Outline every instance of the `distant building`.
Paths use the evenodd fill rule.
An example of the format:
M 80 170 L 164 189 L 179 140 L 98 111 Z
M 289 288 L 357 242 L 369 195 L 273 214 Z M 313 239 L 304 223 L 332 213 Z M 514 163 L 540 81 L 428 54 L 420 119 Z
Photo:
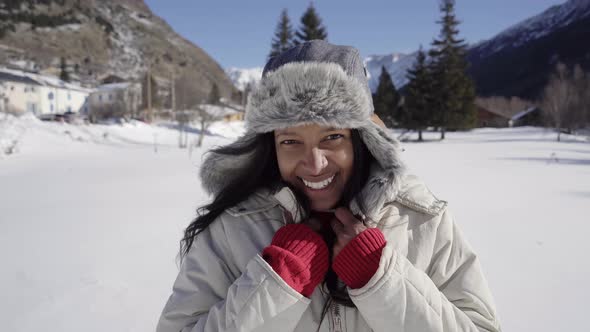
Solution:
M 119 117 L 134 117 L 138 115 L 138 110 L 141 100 L 141 87 L 140 83 L 124 82 L 99 85 L 89 97 L 88 108 L 86 116 L 98 118 Z
M 499 112 L 488 109 L 483 107 L 479 105 L 476 105 L 477 109 L 477 127 L 507 127 L 510 117 L 507 116 Z
M 77 85 L 64 82 L 54 77 L 25 72 L 23 71 L 0 68 L 0 85 L 2 86 L 0 94 L 3 100 L 0 106 L 5 110 L 14 113 L 20 113 L 29 112 L 38 116 L 45 114 L 62 114 L 66 112 L 70 112 L 81 113 L 84 109 L 88 96 L 92 90 Z

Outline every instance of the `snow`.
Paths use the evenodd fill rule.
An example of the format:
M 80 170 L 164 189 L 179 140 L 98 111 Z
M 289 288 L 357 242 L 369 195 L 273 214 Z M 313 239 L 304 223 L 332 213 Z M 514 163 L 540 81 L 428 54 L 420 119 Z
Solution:
M 131 18 L 144 25 L 149 26 L 153 26 L 153 22 L 149 20 L 145 17 L 143 17 L 144 15 L 134 11 L 132 11 L 130 15 Z
M 227 68 L 226 73 L 232 81 L 238 90 L 244 91 L 249 83 L 255 85 L 261 80 L 262 76 L 263 68 L 259 67 L 243 69 L 232 67 L 228 69 Z
M 194 216 L 195 208 L 208 201 L 197 176 L 203 153 L 212 147 L 229 143 L 244 132 L 243 122 L 216 123 L 211 126 L 203 148 L 181 149 L 177 148 L 178 132 L 165 127 L 135 121 L 118 125 L 74 125 L 40 121 L 31 116 L 18 118 L 0 115 L 0 142 L 18 139 L 18 152 L 0 157 L 0 258 L 4 265 L 0 277 L 0 312 L 3 330 L 8 331 L 84 331 L 152 331 L 177 275 L 176 255 L 181 232 Z M 496 302 L 504 331 L 585 330 L 587 301 L 590 291 L 586 278 L 590 271 L 587 255 L 590 250 L 588 214 L 590 199 L 590 143 L 583 138 L 563 135 L 564 142 L 555 142 L 556 133 L 538 128 L 511 128 L 507 129 L 480 129 L 462 133 L 447 132 L 447 139 L 440 142 L 436 133 L 425 133 L 426 143 L 403 143 L 403 156 L 414 173 L 419 174 L 437 196 L 448 201 L 459 225 L 480 257 Z M 199 130 L 192 128 L 188 134 L 195 138 Z

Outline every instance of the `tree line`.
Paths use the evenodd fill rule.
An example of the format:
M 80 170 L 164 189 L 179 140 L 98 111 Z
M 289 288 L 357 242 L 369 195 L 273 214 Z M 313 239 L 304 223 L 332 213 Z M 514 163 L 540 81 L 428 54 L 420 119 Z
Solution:
M 434 126 L 441 129 L 441 138 L 444 138 L 446 128 L 459 129 L 474 127 L 475 119 L 475 86 L 466 73 L 467 63 L 465 59 L 466 43 L 457 37 L 459 32 L 457 28 L 459 23 L 454 14 L 454 0 L 442 0 L 440 6 L 442 16 L 438 22 L 441 26 L 440 36 L 434 40 L 428 53 L 420 48 L 416 63 L 408 73 L 409 84 L 406 86 L 404 98 L 397 90 L 392 79 L 384 67 L 379 78 L 379 84 L 373 96 L 375 111 L 388 127 L 402 127 L 419 131 L 419 140 L 422 140 L 422 131 L 428 127 Z M 299 43 L 310 40 L 327 38 L 327 32 L 313 5 L 311 3 L 301 18 L 301 27 L 294 34 L 286 9 L 283 10 L 276 28 L 269 55 L 271 57 Z
M 478 106 L 508 116 L 532 107 L 538 107 L 542 112 L 542 117 L 546 125 L 555 127 L 559 132 L 572 133 L 578 129 L 587 128 L 590 123 L 590 74 L 584 73 L 580 66 L 568 66 L 558 63 L 546 86 L 543 94 L 536 101 L 528 101 L 513 97 L 509 98 L 501 97 L 477 98 L 475 84 L 467 73 L 467 43 L 459 37 L 459 21 L 455 14 L 455 0 L 439 0 L 440 19 L 436 22 L 440 25 L 440 33 L 432 42 L 427 50 L 420 46 L 415 62 L 406 75 L 408 82 L 399 92 L 385 67 L 382 67 L 373 101 L 375 111 L 389 128 L 402 128 L 418 132 L 418 140 L 423 141 L 422 132 L 433 127 L 440 132 L 440 138 L 444 139 L 446 130 L 461 130 L 473 128 L 477 125 Z M 327 39 L 327 30 L 313 5 L 311 3 L 300 19 L 300 26 L 297 32 L 293 30 L 286 8 L 282 11 L 272 40 L 269 58 L 278 54 L 302 42 L 317 39 Z

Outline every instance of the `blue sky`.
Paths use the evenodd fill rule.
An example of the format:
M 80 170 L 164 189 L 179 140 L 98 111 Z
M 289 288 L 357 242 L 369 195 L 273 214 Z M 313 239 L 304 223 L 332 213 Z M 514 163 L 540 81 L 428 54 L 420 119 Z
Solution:
M 202 48 L 225 68 L 231 67 L 246 68 L 263 66 L 266 59 L 281 10 L 286 7 L 294 29 L 298 28 L 300 18 L 311 1 L 259 0 L 230 1 L 226 0 L 145 0 L 154 13 L 167 21 L 176 32 Z M 427 47 L 440 30 L 436 22 L 440 15 L 437 0 L 341 0 L 317 1 L 313 2 L 328 31 L 328 41 L 337 44 L 357 46 L 363 56 L 401 52 L 413 52 L 421 44 Z M 538 14 L 553 5 L 564 3 L 564 0 L 456 0 L 456 15 L 462 22 L 460 36 L 470 43 L 493 37 L 497 33 L 526 18 Z

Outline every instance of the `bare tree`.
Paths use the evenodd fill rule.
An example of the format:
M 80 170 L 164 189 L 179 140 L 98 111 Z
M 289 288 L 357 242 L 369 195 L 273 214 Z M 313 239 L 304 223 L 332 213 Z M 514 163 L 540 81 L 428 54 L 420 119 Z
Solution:
M 544 90 L 542 99 L 541 106 L 551 124 L 555 127 L 558 133 L 556 141 L 560 141 L 562 131 L 571 132 L 579 122 L 579 112 L 577 108 L 581 96 L 581 92 L 573 76 L 564 63 L 558 63 L 553 74 L 550 77 L 549 81 Z
M 577 129 L 587 127 L 590 123 L 590 73 L 585 73 L 580 65 L 575 65 L 573 70 L 572 77 L 573 88 L 575 92 L 574 95 L 572 112 L 573 110 L 574 114 L 572 114 L 572 121 Z

